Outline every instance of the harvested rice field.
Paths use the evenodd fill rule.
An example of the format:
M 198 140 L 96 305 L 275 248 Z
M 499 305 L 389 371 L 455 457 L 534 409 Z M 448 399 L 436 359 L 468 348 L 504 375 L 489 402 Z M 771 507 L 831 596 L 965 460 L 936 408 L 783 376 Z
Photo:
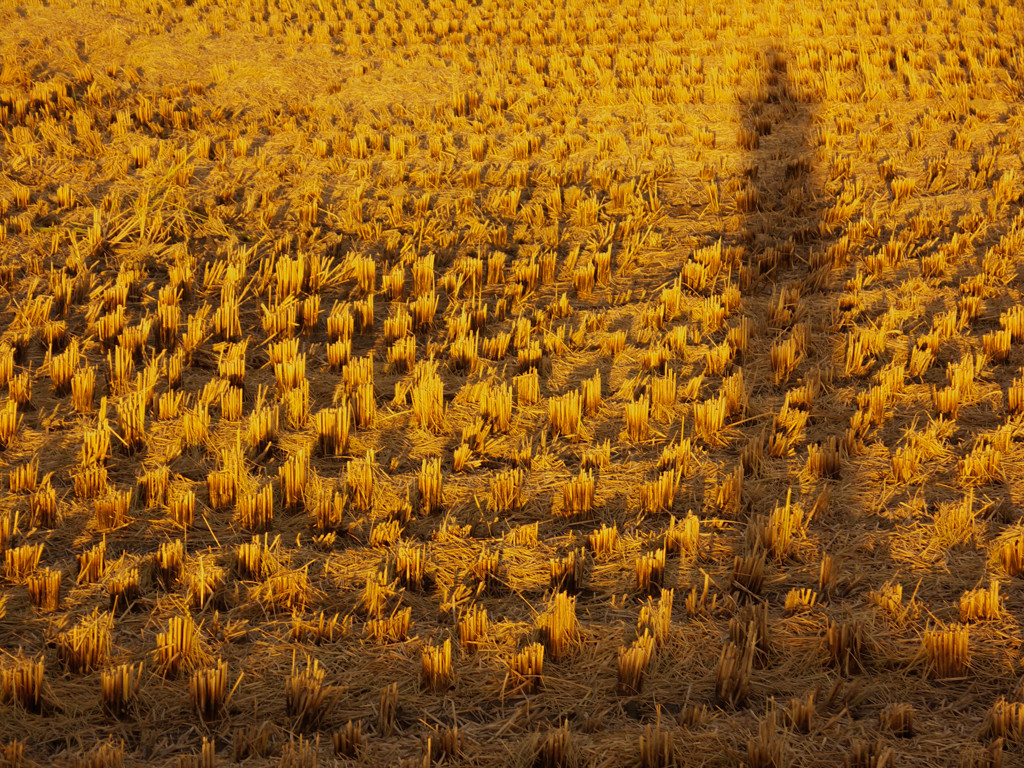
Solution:
M 631 0 L 599 6 L 578 0 L 241 0 L 0 0 L 0 764 L 7 767 L 442 766 L 553 768 L 1014 766 L 1024 764 L 1024 521 L 1024 11 L 1012 1 Z

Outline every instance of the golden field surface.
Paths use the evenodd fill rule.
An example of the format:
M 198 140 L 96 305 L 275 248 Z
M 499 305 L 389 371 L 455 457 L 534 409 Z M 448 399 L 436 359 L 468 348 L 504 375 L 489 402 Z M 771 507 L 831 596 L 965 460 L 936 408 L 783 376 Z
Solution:
M 0 0 L 0 701 L 0 764 L 7 766 L 514 766 L 548 768 L 1011 766 L 1024 762 L 1023 559 L 1024 317 L 1020 286 L 1024 249 L 1024 11 L 1008 0 L 786 2 L 629 0 L 599 6 L 578 0 L 121 1 Z

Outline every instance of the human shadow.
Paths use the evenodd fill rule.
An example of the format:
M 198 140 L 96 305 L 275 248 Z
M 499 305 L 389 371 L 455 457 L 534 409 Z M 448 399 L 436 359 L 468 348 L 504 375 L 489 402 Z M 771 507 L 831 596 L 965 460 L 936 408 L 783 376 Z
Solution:
M 843 226 L 829 220 L 834 201 L 819 161 L 816 92 L 791 78 L 787 51 L 773 46 L 760 52 L 760 64 L 747 91 L 739 96 L 736 144 L 742 155 L 738 174 L 725 181 L 724 208 L 735 216 L 723 229 L 722 240 L 727 263 L 736 269 L 740 297 L 740 321 L 729 322 L 732 329 L 747 323 L 750 337 L 737 344 L 735 363 L 743 369 L 748 403 L 740 418 L 749 422 L 742 432 L 748 435 L 744 508 L 751 514 L 769 513 L 776 502 L 785 502 L 787 464 L 793 455 L 807 452 L 806 444 L 842 438 L 846 420 L 830 418 L 838 403 L 831 402 L 823 382 L 831 377 L 832 351 L 826 339 L 833 324 L 834 286 L 841 281 L 846 263 L 841 248 Z M 749 460 L 749 455 L 764 456 L 763 462 Z

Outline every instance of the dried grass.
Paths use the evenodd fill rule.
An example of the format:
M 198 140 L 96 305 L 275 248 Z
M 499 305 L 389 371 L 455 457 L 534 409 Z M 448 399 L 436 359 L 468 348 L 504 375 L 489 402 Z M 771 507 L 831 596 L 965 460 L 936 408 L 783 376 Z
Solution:
M 1016 682 L 1005 664 L 1019 644 L 1014 583 L 1024 572 L 1024 536 L 1014 517 L 1024 396 L 1017 256 L 1023 247 L 1018 11 L 1010 2 L 922 7 L 702 5 L 678 13 L 661 6 L 364 4 L 239 8 L 179 1 L 51 8 L 32 0 L 3 10 L 0 86 L 0 305 L 0 455 L 3 474 L 0 698 L 6 709 L 0 763 L 102 767 L 158 762 L 209 768 L 224 761 L 309 767 L 328 762 L 558 766 L 711 764 L 787 765 L 1012 764 L 1022 735 Z M 934 701 L 956 701 L 956 719 L 935 717 Z M 156 722 L 170 737 L 138 740 Z

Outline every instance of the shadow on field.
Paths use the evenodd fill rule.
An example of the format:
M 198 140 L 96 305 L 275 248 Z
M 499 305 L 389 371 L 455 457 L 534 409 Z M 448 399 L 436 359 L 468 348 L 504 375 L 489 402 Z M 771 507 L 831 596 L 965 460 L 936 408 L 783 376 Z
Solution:
M 750 400 L 738 446 L 745 472 L 742 507 L 752 519 L 786 505 L 788 491 L 813 519 L 806 530 L 816 552 L 835 558 L 837 573 L 833 583 L 824 584 L 817 555 L 798 566 L 785 566 L 786 577 L 775 587 L 780 602 L 791 588 L 808 588 L 835 595 L 866 589 L 862 574 L 891 571 L 893 563 L 884 548 L 872 553 L 864 552 L 852 525 L 875 512 L 876 501 L 861 492 L 875 468 L 871 462 L 846 455 L 843 442 L 856 407 L 842 378 L 843 364 L 832 344 L 845 322 L 839 294 L 851 272 L 845 238 L 847 221 L 836 214 L 838 182 L 819 149 L 824 132 L 813 90 L 789 78 L 789 52 L 774 46 L 763 51 L 761 78 L 740 101 L 738 145 L 746 153 L 734 192 L 740 223 L 723 237 L 723 244 L 742 249 L 739 283 L 743 299 L 741 312 L 751 324 L 750 347 L 739 359 Z M 810 475 L 805 467 L 811 446 L 840 453 L 839 472 L 832 476 Z M 789 364 L 783 362 L 787 347 L 793 351 Z M 876 371 L 889 361 L 878 360 Z
M 842 438 L 849 414 L 830 413 L 827 419 L 815 416 L 825 402 L 815 402 L 822 378 L 828 378 L 833 354 L 826 338 L 831 329 L 834 298 L 829 294 L 840 276 L 825 255 L 843 233 L 832 231 L 825 222 L 830 205 L 823 178 L 826 171 L 816 160 L 816 105 L 811 90 L 790 82 L 786 51 L 772 47 L 762 52 L 761 76 L 740 103 L 738 146 L 746 153 L 733 194 L 740 223 L 722 242 L 742 250 L 738 283 L 743 297 L 742 312 L 751 325 L 750 347 L 737 362 L 741 364 L 750 396 L 749 416 L 764 415 L 764 432 L 752 439 L 764 441 L 765 458 L 770 462 L 807 451 L 803 444 Z M 769 415 L 781 413 L 788 391 L 806 384 L 812 391 L 810 397 L 789 402 L 790 408 L 808 412 L 802 440 L 772 442 L 772 432 L 784 432 L 794 426 L 778 418 L 768 422 Z M 777 481 L 750 488 L 758 498 L 750 499 L 753 513 L 771 510 L 776 501 L 784 502 L 788 481 L 781 475 Z M 772 364 L 773 350 L 793 346 L 791 365 Z M 752 425 L 744 430 L 749 435 L 757 432 Z M 785 450 L 782 442 L 792 442 L 792 448 Z M 769 466 L 766 479 L 773 474 Z

